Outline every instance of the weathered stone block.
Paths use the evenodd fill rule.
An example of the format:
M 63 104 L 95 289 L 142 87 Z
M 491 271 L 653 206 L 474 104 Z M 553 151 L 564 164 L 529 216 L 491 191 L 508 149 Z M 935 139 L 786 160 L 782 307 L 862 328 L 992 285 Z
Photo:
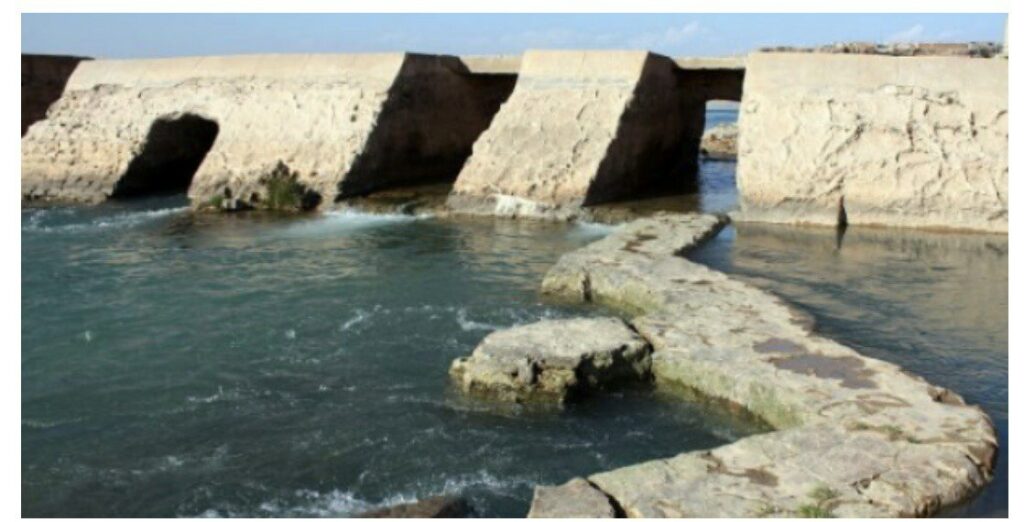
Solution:
M 973 229 L 1006 233 L 1008 224 L 1007 60 L 1003 59 L 931 56 L 907 57 L 829 54 L 757 53 L 748 58 L 743 102 L 741 106 L 737 183 L 741 198 L 741 210 L 734 216 L 740 220 L 837 224 L 841 200 L 849 223 Z
M 450 202 L 453 209 L 464 212 L 507 214 L 551 214 L 585 205 L 627 197 L 656 185 L 678 181 L 681 171 L 694 175 L 703 123 L 704 100 L 696 88 L 690 89 L 680 81 L 678 69 L 670 59 L 640 51 L 527 51 L 523 56 L 519 76 L 513 93 L 472 149 L 473 153 L 457 179 Z
M 547 320 L 495 332 L 487 336 L 469 357 L 460 358 L 453 362 L 450 373 L 457 386 L 465 392 L 501 401 L 514 402 L 540 401 L 561 403 L 591 391 L 626 382 L 642 382 L 650 375 L 649 345 L 620 319 L 610 318 Z

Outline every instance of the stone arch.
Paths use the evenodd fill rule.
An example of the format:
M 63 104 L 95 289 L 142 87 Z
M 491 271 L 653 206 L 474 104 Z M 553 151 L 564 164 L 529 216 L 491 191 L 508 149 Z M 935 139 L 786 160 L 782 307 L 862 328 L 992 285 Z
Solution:
M 148 132 L 141 152 L 132 159 L 124 173 L 115 185 L 112 196 L 121 198 L 173 193 L 186 193 L 196 172 L 214 143 L 219 132 L 218 122 L 190 113 L 178 113 L 159 118 L 153 122 Z

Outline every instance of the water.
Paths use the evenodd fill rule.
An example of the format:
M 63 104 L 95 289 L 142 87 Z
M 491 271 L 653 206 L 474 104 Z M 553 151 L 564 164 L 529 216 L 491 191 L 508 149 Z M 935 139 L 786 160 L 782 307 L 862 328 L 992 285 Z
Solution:
M 714 108 L 706 110 L 705 115 L 705 129 L 711 129 L 722 124 L 736 123 L 738 119 L 738 109 L 723 107 L 721 108 Z
M 551 224 L 498 220 L 442 220 L 346 213 L 287 219 L 256 215 L 190 215 L 182 198 L 87 208 L 26 209 L 22 213 L 22 501 L 25 516 L 339 516 L 442 493 L 465 494 L 482 516 L 525 515 L 533 483 L 560 483 L 569 477 L 726 443 L 762 428 L 714 408 L 638 388 L 599 398 L 561 412 L 509 411 L 462 399 L 446 388 L 448 365 L 494 329 L 544 318 L 604 313 L 590 308 L 556 306 L 541 299 L 536 291 L 543 274 L 559 255 L 608 233 L 608 226 Z M 1007 516 L 1008 492 L 1007 237 L 851 227 L 840 243 L 832 229 L 738 224 L 691 254 L 693 258 L 781 295 L 816 317 L 818 330 L 869 355 L 897 363 L 983 407 L 996 423 L 1001 451 L 994 482 L 969 504 L 945 513 L 960 516 Z M 735 207 L 734 162 L 703 162 L 699 193 L 623 204 L 630 209 L 725 212 Z M 735 111 L 709 111 L 707 122 L 735 120 Z
M 608 232 L 608 226 L 551 224 L 504 220 L 448 220 L 342 213 L 288 219 L 257 215 L 193 215 L 183 208 L 185 199 L 162 199 L 85 208 L 26 209 L 22 213 L 22 503 L 25 516 L 340 516 L 442 493 L 463 494 L 485 516 L 525 516 L 534 484 L 559 483 L 576 476 L 694 449 L 716 447 L 762 428 L 715 409 L 638 388 L 599 398 L 561 412 L 504 410 L 461 398 L 448 389 L 447 366 L 495 329 L 545 318 L 593 314 L 601 311 L 546 304 L 536 292 L 543 275 L 558 256 Z
M 780 295 L 812 315 L 821 334 L 836 339 L 866 355 L 894 362 L 936 384 L 950 388 L 989 413 L 998 431 L 1000 451 L 994 481 L 971 502 L 945 513 L 952 516 L 1008 516 L 1008 238 L 1004 235 L 929 232 L 852 226 L 839 240 L 834 229 L 823 227 L 800 227 L 741 223 L 730 227 L 708 243 L 693 251 L 688 257 Z

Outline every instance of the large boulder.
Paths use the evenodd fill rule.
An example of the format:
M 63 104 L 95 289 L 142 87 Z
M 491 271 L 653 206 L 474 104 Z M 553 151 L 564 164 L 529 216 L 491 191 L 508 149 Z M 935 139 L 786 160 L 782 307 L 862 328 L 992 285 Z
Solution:
M 650 349 L 647 342 L 621 320 L 616 318 L 585 318 L 564 320 L 548 320 L 495 332 L 487 336 L 469 357 L 455 359 L 449 371 L 456 384 L 462 391 L 505 402 L 525 402 L 536 401 L 561 403 L 593 390 L 624 382 L 635 382 L 647 379 L 650 371 Z

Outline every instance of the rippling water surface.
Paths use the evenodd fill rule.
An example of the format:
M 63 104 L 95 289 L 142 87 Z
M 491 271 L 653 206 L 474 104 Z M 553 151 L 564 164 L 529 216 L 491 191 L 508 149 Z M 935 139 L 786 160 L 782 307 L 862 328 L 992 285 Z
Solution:
M 482 515 L 524 516 L 534 485 L 731 441 L 760 428 L 729 415 L 640 388 L 593 400 L 561 412 L 499 410 L 459 398 L 447 389 L 447 366 L 495 329 L 542 319 L 599 312 L 544 303 L 537 292 L 543 274 L 559 255 L 606 234 L 607 226 L 548 224 L 503 220 L 446 220 L 340 213 L 289 219 L 256 215 L 192 215 L 182 199 L 163 199 L 88 208 L 29 209 L 22 212 L 22 502 L 26 516 L 196 516 L 338 516 L 442 493 L 465 494 Z

